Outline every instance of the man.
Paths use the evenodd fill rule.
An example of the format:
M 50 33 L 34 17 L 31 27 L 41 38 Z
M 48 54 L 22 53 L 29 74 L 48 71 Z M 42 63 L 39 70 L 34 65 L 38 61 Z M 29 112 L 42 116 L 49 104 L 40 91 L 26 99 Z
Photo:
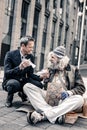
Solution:
M 64 91 L 61 91 L 60 96 L 60 100 L 61 100 L 60 104 L 56 105 L 57 106 L 52 106 L 46 102 L 46 95 L 47 91 L 39 88 L 36 86 L 32 84 L 28 83 L 24 85 L 24 91 L 28 97 L 32 105 L 35 109 L 35 111 L 27 114 L 27 121 L 32 124 L 36 124 L 38 122 L 42 120 L 46 120 L 47 119 L 52 123 L 58 122 L 59 124 L 64 123 L 65 115 L 67 113 L 71 111 L 78 110 L 83 106 L 84 101 L 82 96 L 85 91 L 85 89 L 84 84 L 78 69 L 75 67 L 69 64 L 69 59 L 65 54 L 65 48 L 62 46 L 60 46 L 53 50 L 53 51 L 51 54 L 49 69 L 49 78 L 45 79 L 46 84 L 47 83 L 51 82 L 56 79 L 56 81 L 59 80 L 61 81 L 61 84 L 64 84 Z
M 34 62 L 34 58 L 32 54 L 32 53 L 34 46 L 35 42 L 33 38 L 30 35 L 29 37 L 25 36 L 27 37 L 22 37 L 20 40 L 20 49 L 19 49 L 12 51 L 7 52 L 6 57 L 5 55 L 4 66 L 4 77 L 2 85 L 3 89 L 7 91 L 8 92 L 6 102 L 5 106 L 6 105 L 7 107 L 11 107 L 12 105 L 12 104 L 14 93 L 19 92 L 19 96 L 23 99 L 21 100 L 24 101 L 26 100 L 26 97 L 24 93 L 23 92 L 23 85 L 28 82 L 27 79 L 28 76 L 29 78 L 30 73 L 33 73 L 33 67 L 31 65 L 32 62 Z

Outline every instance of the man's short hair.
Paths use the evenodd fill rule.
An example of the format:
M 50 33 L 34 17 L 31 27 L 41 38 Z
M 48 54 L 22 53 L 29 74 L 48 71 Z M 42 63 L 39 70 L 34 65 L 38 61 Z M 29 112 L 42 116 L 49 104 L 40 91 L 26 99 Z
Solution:
M 25 46 L 27 45 L 29 41 L 31 41 L 35 42 L 35 39 L 33 37 L 29 36 L 25 36 L 21 38 L 20 41 L 20 47 L 23 43 Z

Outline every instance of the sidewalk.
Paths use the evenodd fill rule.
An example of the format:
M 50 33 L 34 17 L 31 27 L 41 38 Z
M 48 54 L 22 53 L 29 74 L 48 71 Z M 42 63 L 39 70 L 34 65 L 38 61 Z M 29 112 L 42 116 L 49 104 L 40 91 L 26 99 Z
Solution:
M 0 130 L 61 130 L 59 129 L 66 130 L 76 130 L 78 129 L 83 130 L 87 130 L 87 119 L 85 119 L 79 118 L 75 124 L 74 125 L 68 124 L 61 125 L 55 124 L 54 125 L 50 123 L 47 121 L 41 122 L 37 124 L 34 126 L 32 126 L 27 123 L 26 114 L 26 113 L 21 112 L 17 112 L 16 109 L 21 107 L 22 105 L 23 107 L 23 104 L 17 94 L 14 95 L 13 107 L 9 108 L 5 107 L 6 94 L 7 94 L 6 92 L 2 90 L 1 83 L 0 84 Z M 83 77 L 84 82 L 87 87 L 87 77 Z M 1 76 L 1 82 L 2 80 L 3 71 L 0 76 Z

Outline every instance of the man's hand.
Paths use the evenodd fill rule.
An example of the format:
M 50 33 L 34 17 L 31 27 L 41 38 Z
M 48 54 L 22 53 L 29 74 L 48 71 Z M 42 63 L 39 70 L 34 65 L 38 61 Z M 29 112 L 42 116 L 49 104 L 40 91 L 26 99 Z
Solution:
M 41 72 L 39 72 L 41 80 L 42 79 L 50 78 L 49 77 L 49 71 L 46 69 L 42 70 Z
M 61 93 L 61 99 L 63 100 L 68 97 L 69 97 L 69 95 L 67 91 L 65 91 Z
M 26 60 L 23 60 L 19 66 L 20 69 L 23 69 L 29 66 L 30 66 L 30 64 L 29 60 L 25 59 Z

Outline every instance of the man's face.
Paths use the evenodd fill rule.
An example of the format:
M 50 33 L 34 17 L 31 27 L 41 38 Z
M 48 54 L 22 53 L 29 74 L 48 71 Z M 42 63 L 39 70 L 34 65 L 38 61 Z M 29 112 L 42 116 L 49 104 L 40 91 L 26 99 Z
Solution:
M 59 60 L 57 56 L 53 54 L 51 54 L 50 62 L 54 64 L 57 64 Z
M 31 54 L 33 52 L 34 46 L 34 41 L 29 41 L 27 45 L 26 46 L 23 44 L 22 43 L 21 49 L 24 55 L 29 54 Z
M 60 60 L 56 55 L 52 53 L 50 59 L 50 67 L 54 69 L 56 69 L 58 66 Z

